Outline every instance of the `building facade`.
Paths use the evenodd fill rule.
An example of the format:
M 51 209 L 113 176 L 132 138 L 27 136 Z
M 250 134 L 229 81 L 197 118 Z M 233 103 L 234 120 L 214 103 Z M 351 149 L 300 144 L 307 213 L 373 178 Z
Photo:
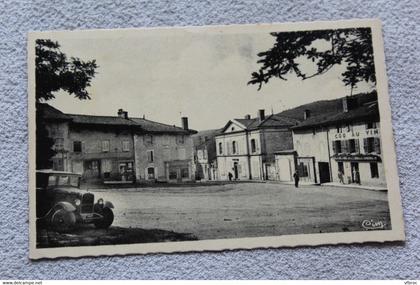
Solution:
M 188 129 L 188 118 L 183 118 L 184 128 L 159 123 L 141 118 L 129 118 L 128 113 L 120 109 L 117 116 L 99 116 L 66 114 L 46 104 L 39 104 L 38 109 L 47 110 L 43 112 L 49 136 L 55 140 L 54 148 L 57 154 L 52 158 L 53 164 L 53 169 L 58 170 L 70 171 L 82 174 L 83 181 L 90 182 L 101 182 L 118 183 L 140 181 L 164 181 L 169 182 L 190 181 L 194 179 L 193 158 L 193 147 L 191 135 L 196 132 Z
M 218 180 L 217 162 L 216 147 L 215 135 L 220 134 L 220 129 L 215 129 L 209 130 L 200 131 L 196 134 L 192 136 L 194 145 L 194 154 L 195 172 L 195 176 L 196 180 L 205 181 L 214 180 Z
M 171 182 L 194 181 L 195 171 L 193 161 L 193 141 L 191 136 L 194 132 L 188 129 L 188 123 L 187 118 L 183 118 L 183 126 L 182 128 L 156 123 L 145 119 L 133 118 L 136 123 L 142 127 L 143 132 L 134 135 L 137 180 L 142 181 L 164 181 Z
M 379 112 L 376 93 L 371 93 L 342 98 L 340 99 L 342 106 L 340 110 L 313 117 L 309 117 L 293 128 L 293 141 L 295 153 L 295 168 L 299 174 L 301 181 L 317 184 L 332 182 L 344 184 L 356 184 L 386 188 L 385 174 L 382 159 L 379 119 Z
M 274 180 L 278 179 L 275 162 L 275 152 L 293 148 L 292 134 L 290 128 L 298 122 L 294 119 L 277 115 L 272 115 L 265 117 L 264 110 L 260 110 L 257 118 L 252 118 L 248 115 L 243 119 L 236 119 L 230 120 L 216 137 L 217 162 L 219 177 L 222 180 L 246 180 L 250 179 L 257 180 Z

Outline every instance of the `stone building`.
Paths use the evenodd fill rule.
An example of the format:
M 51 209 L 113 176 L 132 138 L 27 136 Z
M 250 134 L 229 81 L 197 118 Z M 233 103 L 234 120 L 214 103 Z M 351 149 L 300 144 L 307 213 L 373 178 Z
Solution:
M 293 142 L 295 154 L 296 168 L 302 181 L 319 184 L 330 182 L 343 183 L 347 184 L 352 183 L 370 186 L 386 187 L 385 175 L 382 161 L 378 105 L 376 93 L 362 94 L 333 100 L 341 107 L 334 110 L 325 109 L 324 115 L 311 116 L 308 109 L 305 119 L 298 125 L 293 127 Z M 278 154 L 276 158 L 283 158 L 283 154 Z M 338 179 L 342 174 L 343 180 Z
M 160 181 L 175 182 L 190 181 L 194 180 L 195 172 L 193 161 L 193 141 L 191 136 L 195 131 L 188 129 L 188 118 L 182 117 L 182 128 L 159 123 L 141 118 L 131 118 L 142 130 L 134 135 L 134 142 L 136 165 L 136 178 L 140 181 Z
M 191 136 L 195 131 L 189 130 L 187 118 L 183 118 L 184 128 L 163 124 L 140 118 L 129 118 L 128 113 L 120 109 L 117 116 L 100 116 L 69 114 L 65 114 L 47 104 L 38 104 L 37 109 L 41 111 L 50 136 L 55 142 L 54 147 L 56 154 L 53 158 L 53 169 L 58 170 L 70 171 L 82 174 L 83 181 L 90 182 L 110 182 L 159 181 L 166 181 L 170 182 L 190 180 L 194 179 L 192 162 L 193 158 L 193 149 Z
M 271 115 L 266 118 L 264 110 L 259 110 L 257 118 L 251 118 L 250 114 L 241 119 L 234 119 L 230 120 L 216 137 L 217 162 L 219 175 L 220 179 L 225 180 L 229 179 L 229 172 L 234 180 L 245 180 L 249 179 L 260 180 L 277 180 L 278 176 L 275 164 L 275 152 L 278 151 L 293 149 L 292 133 L 290 128 L 299 122 L 295 119 L 279 115 Z
M 194 145 L 194 156 L 196 179 L 199 180 L 218 180 L 217 162 L 216 145 L 215 136 L 220 133 L 220 129 L 215 129 L 211 130 L 200 131 L 196 134 L 192 136 Z

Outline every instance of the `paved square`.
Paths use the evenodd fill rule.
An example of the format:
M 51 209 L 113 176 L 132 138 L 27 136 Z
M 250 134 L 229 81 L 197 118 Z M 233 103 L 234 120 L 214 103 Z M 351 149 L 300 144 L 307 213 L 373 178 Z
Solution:
M 353 188 L 343 188 L 331 186 L 301 186 L 297 189 L 292 185 L 273 183 L 250 183 L 242 182 L 233 184 L 192 186 L 139 188 L 135 189 L 120 189 L 92 190 L 96 197 L 102 197 L 113 202 L 115 206 L 115 220 L 113 226 L 127 228 L 158 229 L 191 234 L 201 239 L 251 237 L 309 233 L 341 232 L 346 231 L 364 231 L 362 224 L 363 220 L 370 220 L 381 221 L 388 230 L 390 226 L 390 220 L 387 197 L 387 192 L 375 191 Z

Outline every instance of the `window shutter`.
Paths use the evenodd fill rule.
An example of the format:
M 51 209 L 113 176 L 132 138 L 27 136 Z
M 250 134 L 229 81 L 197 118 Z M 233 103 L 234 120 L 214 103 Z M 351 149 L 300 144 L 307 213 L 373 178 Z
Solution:
M 333 141 L 332 146 L 334 155 L 335 154 L 337 154 L 337 141 Z
M 368 138 L 365 138 L 363 139 L 364 153 L 367 154 L 369 153 L 368 142 Z
M 380 138 L 374 138 L 374 149 L 377 154 L 380 154 L 381 152 L 380 142 Z
M 348 146 L 348 142 L 347 140 L 343 140 L 342 142 L 341 140 L 342 148 L 342 152 L 344 153 L 348 153 L 349 149 Z
M 85 153 L 85 143 L 83 140 L 81 143 L 81 152 L 84 153 Z
M 356 153 L 360 153 L 360 148 L 359 139 L 355 139 L 355 151 Z

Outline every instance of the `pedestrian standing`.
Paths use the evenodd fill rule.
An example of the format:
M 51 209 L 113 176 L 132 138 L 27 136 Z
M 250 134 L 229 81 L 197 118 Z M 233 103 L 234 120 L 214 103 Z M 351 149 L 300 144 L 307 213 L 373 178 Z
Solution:
M 233 176 L 231 172 L 229 172 L 228 175 L 229 181 L 232 181 L 232 178 Z
M 339 182 L 342 184 L 344 184 L 344 180 L 343 176 L 345 175 L 343 173 L 340 169 L 338 173 Z
M 299 180 L 299 176 L 298 171 L 294 171 L 296 172 L 293 174 L 294 181 L 295 183 L 295 187 L 298 188 Z

